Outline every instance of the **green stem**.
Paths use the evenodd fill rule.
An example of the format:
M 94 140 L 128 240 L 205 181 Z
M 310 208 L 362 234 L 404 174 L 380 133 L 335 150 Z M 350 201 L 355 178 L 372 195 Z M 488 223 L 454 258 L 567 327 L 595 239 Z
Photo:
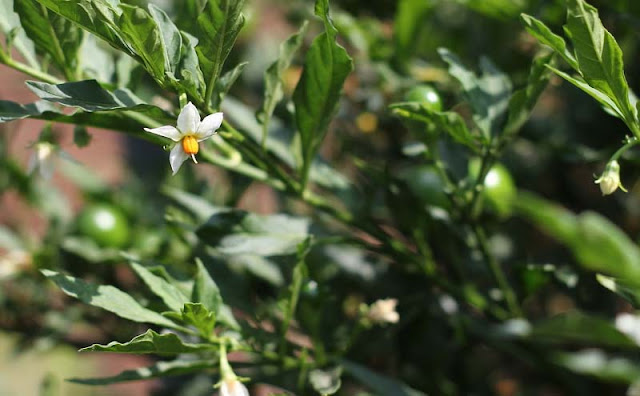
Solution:
M 222 167 L 229 170 L 246 176 L 265 183 L 278 190 L 285 190 L 285 185 L 279 180 L 273 179 L 264 171 L 240 161 L 236 158 L 226 158 L 222 156 L 216 156 L 208 150 L 202 149 L 199 154 L 201 159 L 205 162 Z
M 618 160 L 621 155 L 629 149 L 638 144 L 640 144 L 640 140 L 639 138 L 634 136 L 635 137 L 627 137 L 626 142 L 625 144 L 612 155 L 609 161 L 609 162 L 616 161 Z
M 483 229 L 479 226 L 474 226 L 473 229 L 475 235 L 482 253 L 495 279 L 498 286 L 501 290 L 510 311 L 513 316 L 522 316 L 522 312 L 518 304 L 515 293 L 508 282 L 506 276 L 501 267 L 490 250 L 486 236 Z
M 7 65 L 7 66 L 44 82 L 52 84 L 60 84 L 65 82 L 49 74 L 36 69 L 29 66 L 25 64 L 18 62 L 13 59 L 0 47 L 0 63 Z

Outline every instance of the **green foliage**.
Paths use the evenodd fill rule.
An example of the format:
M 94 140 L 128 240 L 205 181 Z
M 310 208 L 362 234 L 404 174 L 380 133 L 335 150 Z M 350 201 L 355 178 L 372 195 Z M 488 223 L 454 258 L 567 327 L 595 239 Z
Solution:
M 331 119 L 337 108 L 340 95 L 345 80 L 353 68 L 352 60 L 344 48 L 336 42 L 337 30 L 330 19 L 328 0 L 317 0 L 314 13 L 324 21 L 325 32 L 315 38 L 306 55 L 304 70 L 293 95 L 296 124 L 299 131 L 302 150 L 302 163 L 299 165 L 304 186 L 314 157 L 326 133 Z
M 264 3 L 261 7 L 239 0 L 131 1 L 109 0 L 0 0 L 0 64 L 30 77 L 26 84 L 38 101 L 25 104 L 19 96 L 0 101 L 0 122 L 40 120 L 0 135 L 0 192 L 9 204 L 0 229 L 0 326 L 20 334 L 25 346 L 37 336 L 54 343 L 91 339 L 82 351 L 153 355 L 148 366 L 107 377 L 69 380 L 77 384 L 100 385 L 158 378 L 158 394 L 211 393 L 212 382 L 244 392 L 243 377 L 295 394 L 457 395 L 503 393 L 511 385 L 518 394 L 596 395 L 637 381 L 640 316 L 630 310 L 640 307 L 640 249 L 637 244 L 637 158 L 633 150 L 640 142 L 637 100 L 628 83 L 636 81 L 637 67 L 622 62 L 637 58 L 636 8 L 616 1 L 598 11 L 586 2 L 466 1 L 332 2 L 316 0 L 313 12 L 304 1 Z M 67 152 L 71 129 L 57 128 L 56 123 L 73 124 L 73 150 L 104 144 L 99 127 L 149 141 L 123 140 L 122 178 L 103 180 Z M 78 197 L 88 204 L 106 201 L 120 215 L 90 217 L 74 212 Z M 44 225 L 24 224 L 12 209 L 14 201 L 38 211 Z M 33 141 L 28 168 L 14 155 L 18 133 Z M 175 177 L 169 173 L 160 147 L 171 160 L 190 159 Z M 555 74 L 590 95 L 578 98 L 550 78 Z M 601 198 L 604 176 L 612 177 L 603 192 L 610 195 L 624 181 L 631 193 Z M 589 111 L 591 97 L 618 120 Z M 70 197 L 55 186 L 61 178 L 79 192 Z M 100 222 L 121 234 L 112 237 L 90 228 Z M 633 135 L 617 141 L 621 119 Z M 594 166 L 608 170 L 593 183 Z M 567 13 L 562 36 L 553 32 Z M 217 132 L 204 137 L 197 124 Z M 539 51 L 525 31 L 546 47 Z M 119 157 L 105 158 L 105 172 Z

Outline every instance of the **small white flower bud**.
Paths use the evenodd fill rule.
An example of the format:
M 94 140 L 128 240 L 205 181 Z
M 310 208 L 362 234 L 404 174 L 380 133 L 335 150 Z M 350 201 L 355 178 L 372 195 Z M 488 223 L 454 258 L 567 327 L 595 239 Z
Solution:
M 397 323 L 399 320 L 399 315 L 396 310 L 396 306 L 398 302 L 397 299 L 381 299 L 371 304 L 367 313 L 367 318 L 373 323 L 381 324 L 384 323 Z
M 30 175 L 37 170 L 42 178 L 49 179 L 52 177 L 54 164 L 54 153 L 56 148 L 53 144 L 45 142 L 40 142 L 35 145 L 34 150 L 29 160 L 29 164 L 28 166 Z
M 249 393 L 247 387 L 235 378 L 231 378 L 229 379 L 223 380 L 220 387 L 219 396 L 249 396 Z
M 600 177 L 594 183 L 599 184 L 601 191 L 603 195 L 609 195 L 616 191 L 619 188 L 624 191 L 627 191 L 622 185 L 620 181 L 620 167 L 617 161 L 613 160 L 607 164 L 604 171 Z

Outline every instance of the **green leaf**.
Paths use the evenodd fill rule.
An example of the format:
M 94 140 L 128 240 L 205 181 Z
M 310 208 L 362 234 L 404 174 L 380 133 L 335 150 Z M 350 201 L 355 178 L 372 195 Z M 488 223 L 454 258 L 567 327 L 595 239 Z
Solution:
M 552 63 L 554 58 L 553 54 L 538 56 L 533 62 L 526 85 L 526 86 L 516 91 L 510 99 L 509 104 L 507 121 L 503 131 L 503 136 L 510 136 L 516 133 L 522 127 L 529 117 L 540 96 L 546 87 L 550 77 L 550 71 L 547 66 Z
M 164 66 L 165 72 L 170 74 L 171 77 L 176 78 L 178 77 L 177 72 L 182 53 L 182 35 L 178 29 L 166 13 L 161 9 L 153 4 L 149 4 L 149 13 L 160 33 L 159 36 L 163 53 L 164 61 Z
M 283 74 L 289 67 L 296 53 L 301 45 L 309 23 L 305 21 L 297 32 L 290 36 L 287 40 L 280 44 L 278 59 L 269 66 L 264 74 L 264 81 L 265 85 L 264 92 L 264 101 L 262 107 L 258 112 L 258 119 L 262 125 L 262 146 L 265 147 L 268 133 L 270 120 L 277 104 L 281 101 L 284 96 L 284 89 Z
M 640 249 L 623 231 L 610 221 L 595 212 L 586 212 L 576 215 L 565 209 L 529 193 L 520 193 L 515 203 L 516 207 L 521 214 L 551 236 L 557 239 L 571 249 L 578 262 L 586 269 L 615 277 L 629 285 L 640 285 Z
M 541 21 L 527 14 L 521 14 L 521 20 L 525 26 L 526 30 L 533 36 L 543 44 L 548 46 L 551 48 L 567 62 L 573 69 L 578 70 L 578 63 L 574 56 L 567 48 L 565 40 L 560 36 L 555 34 Z
M 547 67 L 561 77 L 586 93 L 600 103 L 607 112 L 615 116 L 624 120 L 624 116 L 616 103 L 604 93 L 594 88 L 580 77 L 573 77 L 568 74 L 550 66 Z
M 239 76 L 240 76 L 248 62 L 242 62 L 235 66 L 234 68 L 227 72 L 220 78 L 216 81 L 215 95 L 212 98 L 211 103 L 211 107 L 218 110 L 223 100 Z
M 134 52 L 141 61 L 146 70 L 162 85 L 165 78 L 165 71 L 172 71 L 165 68 L 165 63 L 172 64 L 174 48 L 165 49 L 163 39 L 163 35 L 168 35 L 172 37 L 171 32 L 160 32 L 158 26 L 153 18 L 143 9 L 138 7 L 125 4 L 120 4 L 121 14 L 119 24 L 120 32 Z M 170 38 L 164 37 L 168 45 L 175 42 L 175 38 Z
M 249 254 L 265 256 L 270 256 L 291 254 L 297 252 L 297 245 L 306 239 L 308 235 L 309 221 L 303 218 L 298 218 L 280 214 L 263 216 L 234 209 L 212 215 L 205 224 L 201 225 L 196 234 L 206 243 L 214 247 L 223 254 L 233 255 L 242 254 Z
M 126 43 L 120 32 L 119 22 L 122 11 L 115 7 L 120 1 L 92 0 L 84 0 L 81 2 L 58 0 L 36 0 L 40 3 L 56 13 L 73 22 L 88 31 L 101 38 L 115 48 L 139 60 L 140 59 L 129 44 Z
M 41 272 L 48 278 L 54 282 L 68 295 L 78 299 L 84 303 L 104 309 L 121 317 L 135 322 L 156 324 L 165 327 L 176 329 L 181 329 L 181 327 L 157 313 L 143 307 L 130 295 L 112 286 L 106 285 L 95 285 L 74 277 L 63 275 L 54 271 L 44 269 Z
M 403 64 L 414 55 L 416 47 L 419 43 L 417 38 L 425 27 L 425 20 L 429 12 L 433 7 L 433 2 L 430 0 L 399 0 L 393 26 L 395 55 L 398 62 Z
M 183 308 L 180 314 L 172 312 L 168 313 L 164 313 L 164 315 L 172 319 L 181 321 L 186 324 L 191 325 L 197 328 L 204 339 L 208 339 L 211 335 L 216 323 L 216 318 L 215 314 L 207 309 L 203 304 L 197 303 L 186 303 Z
M 408 396 L 426 396 L 425 394 L 417 390 L 411 388 L 407 385 L 390 377 L 385 376 L 374 372 L 364 366 L 342 359 L 341 364 L 347 374 L 353 377 L 365 386 L 371 389 L 381 395 Z
M 154 274 L 146 268 L 135 262 L 131 261 L 131 267 L 145 283 L 149 287 L 152 292 L 162 299 L 166 306 L 173 311 L 178 312 L 183 308 L 184 304 L 189 302 L 189 299 L 176 287 L 163 278 Z
M 0 0 L 0 30 L 6 38 L 11 38 L 11 44 L 24 58 L 29 66 L 39 70 L 40 68 L 40 64 L 36 56 L 35 46 L 32 40 L 27 36 L 25 31 L 23 28 L 18 14 L 14 12 L 14 0 Z
M 415 102 L 402 102 L 389 105 L 395 115 L 407 119 L 422 122 L 427 126 L 434 125 L 437 131 L 443 131 L 449 134 L 455 141 L 475 150 L 479 147 L 476 140 L 471 134 L 461 116 L 457 113 L 451 111 L 445 112 L 439 112 Z M 426 143 L 430 140 L 430 136 L 424 135 L 419 137 Z
M 103 111 L 95 113 L 80 111 L 70 114 L 65 114 L 48 102 L 42 101 L 24 105 L 9 101 L 0 101 L 0 123 L 19 119 L 30 118 L 108 129 L 118 130 L 143 139 L 159 144 L 166 144 L 166 139 L 153 134 L 147 133 L 142 129 L 150 124 L 142 121 L 160 122 L 166 125 L 175 123 L 175 118 L 156 106 L 142 104 L 127 108 L 119 108 L 112 111 Z M 135 118 L 120 110 L 135 112 Z
M 114 341 L 106 345 L 95 344 L 81 349 L 80 352 L 109 352 L 120 353 L 143 354 L 174 355 L 185 353 L 195 353 L 212 349 L 215 347 L 210 344 L 199 344 L 185 343 L 174 333 L 159 334 L 151 329 L 144 333 L 135 337 L 130 341 L 125 343 L 121 343 Z
M 104 82 L 112 82 L 116 68 L 115 64 L 114 51 L 95 36 L 91 34 L 85 34 L 79 50 L 78 57 L 79 67 L 85 77 Z M 124 53 L 122 56 L 125 57 Z
M 219 363 L 209 360 L 177 360 L 168 362 L 162 361 L 155 364 L 149 367 L 145 367 L 133 370 L 126 370 L 115 376 L 110 377 L 81 379 L 74 378 L 67 380 L 70 382 L 87 385 L 105 385 L 129 381 L 146 380 L 156 378 L 171 376 L 181 375 L 200 372 L 214 368 Z
M 82 41 L 82 31 L 69 21 L 54 13 L 49 11 L 35 0 L 19 0 L 14 4 L 15 10 L 19 15 L 23 26 L 29 37 L 34 41 L 37 49 L 42 53 L 50 55 L 59 70 L 63 71 L 67 77 L 73 77 L 76 64 L 78 51 Z
M 181 62 L 179 66 L 180 71 L 179 78 L 183 88 L 194 98 L 202 98 L 205 91 L 205 83 L 203 74 L 201 69 L 196 51 L 197 39 L 186 32 L 181 32 L 183 44 L 182 49 Z
M 602 381 L 630 384 L 635 383 L 640 376 L 640 366 L 637 361 L 618 356 L 613 357 L 608 355 L 603 351 L 591 348 L 575 352 L 563 352 L 554 354 L 553 361 L 557 364 L 567 369 L 579 374 L 592 376 Z
M 323 19 L 325 27 L 325 32 L 316 37 L 306 55 L 303 72 L 292 97 L 295 107 L 295 118 L 300 137 L 302 149 L 302 164 L 301 171 L 302 179 L 306 181 L 312 161 L 325 135 L 330 122 L 337 109 L 344 81 L 353 69 L 353 62 L 344 48 L 337 43 L 337 31 L 330 20 L 328 0 L 317 0 L 315 8 L 315 14 Z
M 282 346 L 286 345 L 285 342 L 290 323 L 294 316 L 303 283 L 308 277 L 308 268 L 305 261 L 311 247 L 311 238 L 309 237 L 299 244 L 297 248 L 297 262 L 293 270 L 291 285 L 289 287 L 286 297 L 284 313 L 280 335 Z
M 440 48 L 438 51 L 443 60 L 449 64 L 449 73 L 460 82 L 463 89 L 463 96 L 473 109 L 473 120 L 487 140 L 492 136 L 497 136 L 502 130 L 508 108 L 512 87 L 509 77 L 498 69 L 486 58 L 481 58 L 480 67 L 482 73 L 479 77 L 472 71 L 466 68 L 458 57 L 445 48 Z
M 207 82 L 207 92 L 204 99 L 209 100 L 227 58 L 244 23 L 245 19 L 241 12 L 244 4 L 244 0 L 221 0 L 215 1 L 211 0 L 206 3 L 204 8 L 197 18 L 197 27 L 193 34 L 199 41 L 196 50 L 204 77 Z
M 637 120 L 636 110 L 630 103 L 628 85 L 624 73 L 623 57 L 622 52 L 615 39 L 603 26 L 596 9 L 582 0 L 567 0 L 567 23 L 565 27 L 572 40 L 578 64 L 578 69 L 587 83 L 598 90 L 604 93 L 615 102 L 623 115 L 623 118 L 628 125 L 635 125 Z
M 112 93 L 102 88 L 98 82 L 94 80 L 86 80 L 84 81 L 74 82 L 59 84 L 50 84 L 42 82 L 31 81 L 27 81 L 27 86 L 37 95 L 42 99 L 67 106 L 78 107 L 86 111 L 98 111 L 119 109 L 132 107 L 144 103 L 126 89 L 117 89 Z
M 222 303 L 222 299 L 219 288 L 208 272 L 201 260 L 197 259 L 196 261 L 197 269 L 193 290 L 192 299 L 193 302 L 200 303 L 207 309 L 212 312 L 217 316 L 219 314 L 220 306 Z
M 530 338 L 536 341 L 550 342 L 555 343 L 563 343 L 607 346 L 625 348 L 637 348 L 637 344 L 627 336 L 619 331 L 609 320 L 589 315 L 576 311 L 558 315 L 535 324 L 529 334 Z

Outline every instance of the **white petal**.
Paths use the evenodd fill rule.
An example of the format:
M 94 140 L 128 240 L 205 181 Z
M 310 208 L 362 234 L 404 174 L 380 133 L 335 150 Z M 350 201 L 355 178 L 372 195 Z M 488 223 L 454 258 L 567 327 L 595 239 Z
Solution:
M 185 160 L 187 160 L 189 157 L 184 151 L 181 143 L 177 143 L 173 148 L 170 153 L 170 158 L 169 158 L 172 170 L 174 175 L 175 175 Z
M 144 128 L 145 131 L 161 136 L 165 137 L 177 142 L 177 141 L 181 140 L 181 133 L 175 127 L 171 126 L 162 126 L 160 127 L 151 129 L 147 128 Z
M 200 116 L 196 107 L 190 102 L 184 106 L 179 115 L 177 121 L 177 127 L 183 135 L 188 134 L 194 133 L 197 129 L 200 122 Z
M 220 389 L 219 396 L 250 396 L 248 390 L 245 385 L 238 381 L 234 379 L 235 380 L 227 380 L 223 381 Z
M 223 120 L 223 112 L 219 112 L 209 115 L 203 119 L 198 128 L 195 134 L 199 141 L 205 140 L 214 134 L 216 130 L 220 127 Z

